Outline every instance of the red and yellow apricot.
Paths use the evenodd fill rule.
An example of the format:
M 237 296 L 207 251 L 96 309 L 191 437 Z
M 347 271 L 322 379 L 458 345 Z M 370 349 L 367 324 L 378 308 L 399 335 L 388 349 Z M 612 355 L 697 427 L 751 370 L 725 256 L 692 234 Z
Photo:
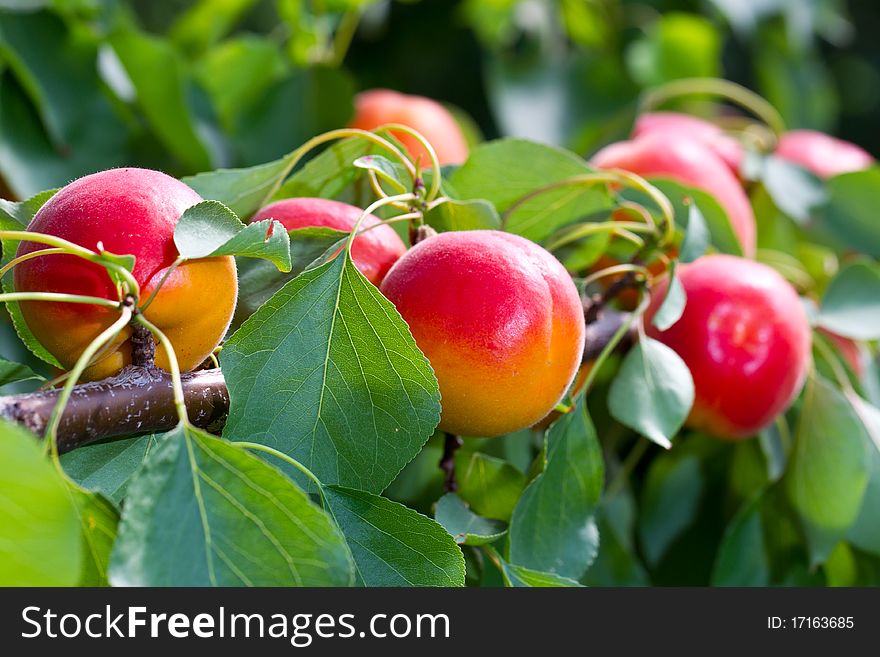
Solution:
M 653 133 L 634 140 L 614 143 L 602 149 L 594 155 L 591 161 L 594 166 L 603 169 L 621 169 L 646 177 L 657 177 L 668 178 L 711 194 L 726 212 L 746 256 L 753 257 L 756 247 L 756 226 L 755 217 L 748 198 L 739 181 L 724 161 L 704 144 L 699 141 L 678 135 L 671 137 L 661 133 Z
M 804 167 L 819 177 L 828 178 L 844 173 L 862 170 L 873 165 L 874 159 L 868 152 L 854 144 L 817 131 L 805 130 L 792 130 L 781 135 L 775 153 L 779 157 Z
M 422 134 L 433 147 L 441 165 L 460 164 L 467 159 L 469 151 L 468 144 L 460 127 L 451 113 L 439 103 L 426 97 L 404 94 L 386 89 L 373 89 L 358 94 L 355 100 L 355 115 L 349 127 L 371 130 L 386 124 L 395 123 L 409 127 Z M 416 138 L 403 132 L 391 132 L 405 147 L 413 159 L 419 159 L 423 169 L 430 167 L 431 162 L 426 149 Z
M 191 370 L 200 364 L 220 342 L 231 320 L 237 296 L 237 276 L 233 257 L 222 257 L 188 261 L 167 272 L 179 255 L 173 240 L 174 227 L 183 211 L 203 199 L 191 188 L 162 172 L 136 168 L 119 168 L 96 173 L 76 180 L 59 191 L 36 213 L 27 230 L 57 236 L 86 248 L 136 256 L 133 275 L 141 288 L 140 303 L 145 302 L 168 275 L 143 315 L 169 337 L 182 370 Z M 32 301 L 20 303 L 24 319 L 37 340 L 69 370 L 89 343 L 118 317 L 115 311 L 101 307 L 60 302 Z M 14 287 L 18 292 L 50 292 L 118 299 L 116 288 L 104 268 L 73 255 L 53 254 L 26 260 L 14 269 Z M 125 329 L 96 362 L 85 371 L 83 379 L 92 380 L 112 376 L 131 361 L 130 329 Z M 48 248 L 33 242 L 21 242 L 17 256 Z M 159 346 L 155 364 L 167 370 L 169 366 L 168 355 Z
M 707 120 L 684 113 L 659 111 L 643 113 L 636 120 L 632 133 L 632 138 L 637 139 L 650 134 L 664 134 L 670 139 L 679 137 L 701 141 L 727 163 L 734 174 L 738 176 L 744 153 L 742 145 L 717 125 Z
M 363 211 L 359 208 L 342 202 L 319 198 L 291 198 L 274 202 L 264 207 L 255 214 L 252 221 L 274 219 L 280 222 L 289 230 L 311 227 L 325 227 L 347 232 L 352 230 Z M 380 219 L 369 214 L 361 223 L 361 229 L 371 229 L 357 236 L 352 242 L 351 257 L 356 267 L 369 281 L 378 286 L 389 269 L 406 252 L 406 245 L 390 226 L 381 224 Z
M 695 401 L 688 420 L 688 425 L 719 437 L 735 439 L 749 437 L 767 425 L 790 405 L 802 386 L 810 363 L 811 333 L 806 314 L 794 289 L 775 270 L 761 263 L 729 255 L 707 255 L 679 268 L 679 276 L 687 297 L 686 307 L 681 318 L 664 332 L 656 329 L 650 321 L 665 297 L 666 283 L 659 285 L 644 319 L 648 334 L 676 351 L 690 369 L 695 384 Z
M 450 433 L 471 436 L 496 436 L 531 426 L 543 418 L 556 406 L 570 385 L 581 362 L 585 332 L 582 305 L 574 283 L 559 261 L 543 248 L 519 236 L 496 231 L 480 230 L 443 233 L 418 243 L 391 268 L 379 289 L 393 302 L 409 326 L 418 345 L 432 365 L 440 386 L 442 411 L 439 428 Z

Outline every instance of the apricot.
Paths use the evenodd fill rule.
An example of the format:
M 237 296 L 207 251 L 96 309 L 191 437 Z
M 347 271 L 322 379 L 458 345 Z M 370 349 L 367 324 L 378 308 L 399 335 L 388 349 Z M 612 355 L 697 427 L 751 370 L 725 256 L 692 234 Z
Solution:
M 670 136 L 662 133 L 653 133 L 634 140 L 614 143 L 602 149 L 592 157 L 592 164 L 601 169 L 619 168 L 642 176 L 668 178 L 711 194 L 726 212 L 746 256 L 753 257 L 756 247 L 756 224 L 754 214 L 748 198 L 739 181 L 724 161 L 714 152 L 698 140 L 677 135 Z
M 857 378 L 861 378 L 864 373 L 864 367 L 859 346 L 855 341 L 820 327 L 817 331 L 830 340 L 840 357 L 842 357 Z
M 659 331 L 650 321 L 665 297 L 666 281 L 659 285 L 644 320 L 647 333 L 673 349 L 689 367 L 695 384 L 695 400 L 687 424 L 719 437 L 735 439 L 752 436 L 787 408 L 799 392 L 810 364 L 811 332 L 805 312 L 794 289 L 775 270 L 761 263 L 730 255 L 707 255 L 677 270 L 688 299 L 682 317 L 666 331 Z
M 828 178 L 844 173 L 862 170 L 873 165 L 874 159 L 867 151 L 854 144 L 817 131 L 804 129 L 786 132 L 780 138 L 775 153 L 779 157 L 804 167 L 821 178 Z
M 360 208 L 341 202 L 319 198 L 290 198 L 271 203 L 255 213 L 252 222 L 272 218 L 280 222 L 289 230 L 316 226 L 332 228 L 349 233 L 362 213 Z M 406 250 L 406 245 L 389 225 L 378 225 L 382 222 L 374 215 L 368 215 L 361 224 L 361 229 L 375 227 L 357 236 L 352 243 L 351 256 L 356 267 L 369 281 L 378 286 L 389 269 Z
M 440 429 L 450 433 L 469 436 L 497 436 L 531 426 L 546 416 L 562 398 L 576 374 L 582 358 L 585 331 L 582 305 L 575 285 L 559 261 L 541 247 L 521 237 L 497 231 L 479 230 L 442 233 L 424 240 L 408 251 L 390 270 L 379 288 L 404 317 L 420 349 L 430 361 L 438 380 L 442 399 Z
M 91 249 L 136 256 L 133 275 L 141 287 L 140 305 L 148 299 L 179 255 L 173 240 L 174 227 L 184 210 L 203 199 L 185 184 L 161 172 L 136 168 L 119 168 L 88 175 L 65 186 L 40 209 L 28 226 L 29 231 L 54 235 Z M 237 296 L 237 276 L 233 257 L 222 257 L 188 261 L 172 270 L 143 315 L 170 338 L 182 371 L 196 368 L 220 342 L 231 320 Z M 57 302 L 32 301 L 20 303 L 24 319 L 37 340 L 67 369 L 72 367 L 86 346 L 119 315 L 113 310 L 94 306 Z M 103 267 L 71 255 L 52 254 L 25 261 L 14 269 L 14 289 L 24 292 L 53 292 L 118 299 L 117 290 Z M 121 333 L 102 357 L 87 369 L 83 378 L 90 381 L 111 376 L 131 362 L 130 328 Z M 34 242 L 21 242 L 18 255 L 48 248 Z M 157 348 L 156 364 L 167 371 L 170 362 L 162 347 Z
M 355 115 L 349 127 L 372 130 L 384 124 L 397 123 L 411 128 L 422 134 L 433 147 L 441 165 L 460 164 L 467 159 L 469 151 L 468 144 L 460 127 L 451 113 L 439 103 L 426 97 L 405 94 L 385 89 L 375 89 L 362 92 L 355 98 Z M 424 146 L 412 136 L 399 131 L 392 133 L 405 147 L 413 159 L 420 158 L 422 168 L 430 167 L 430 159 Z
M 682 113 L 660 111 L 641 114 L 636 120 L 632 133 L 632 138 L 637 139 L 647 135 L 659 133 L 664 134 L 668 137 L 682 137 L 699 141 L 705 144 L 728 165 L 734 174 L 738 176 L 743 157 L 743 147 L 737 140 L 729 135 L 717 125 L 707 120 L 694 116 Z

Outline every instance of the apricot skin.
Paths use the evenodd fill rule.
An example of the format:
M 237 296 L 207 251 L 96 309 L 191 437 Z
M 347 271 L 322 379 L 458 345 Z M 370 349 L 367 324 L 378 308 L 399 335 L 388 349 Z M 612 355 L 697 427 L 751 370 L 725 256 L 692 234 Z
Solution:
M 688 366 L 694 379 L 696 398 L 687 424 L 721 438 L 739 439 L 753 436 L 787 408 L 799 392 L 810 364 L 811 335 L 807 317 L 795 291 L 775 270 L 763 264 L 730 255 L 708 255 L 679 268 L 679 275 L 688 299 L 682 316 L 671 328 L 661 332 L 650 322 L 666 294 L 667 282 L 658 286 L 644 320 L 647 333 L 675 350 Z
M 355 115 L 349 127 L 372 130 L 384 124 L 397 123 L 411 128 L 422 134 L 434 148 L 441 165 L 464 163 L 468 156 L 469 148 L 460 127 L 450 112 L 439 103 L 426 97 L 404 94 L 386 89 L 374 89 L 359 93 L 355 100 Z M 393 132 L 394 136 L 403 144 L 413 159 L 419 158 L 423 169 L 430 167 L 430 159 L 426 150 L 413 136 L 400 132 Z
M 497 436 L 531 426 L 543 418 L 556 406 L 570 385 L 581 362 L 584 340 L 584 317 L 576 287 L 562 265 L 543 248 L 523 238 L 502 232 L 481 230 L 443 233 L 417 244 L 393 266 L 379 288 L 405 318 L 418 345 L 429 360 L 438 379 L 442 398 L 440 430 L 464 436 Z
M 637 118 L 632 132 L 632 138 L 637 139 L 650 134 L 664 133 L 669 137 L 682 137 L 699 141 L 705 144 L 728 165 L 733 173 L 738 176 L 744 153 L 742 146 L 737 140 L 727 134 L 717 125 L 707 120 L 691 115 L 675 112 L 665 112 L 661 111 L 644 113 Z
M 362 212 L 360 208 L 341 202 L 318 198 L 291 198 L 278 201 L 264 207 L 255 214 L 252 221 L 257 221 L 271 218 L 281 222 L 288 230 L 317 226 L 331 228 L 350 233 Z M 380 220 L 372 215 L 368 215 L 361 224 L 361 229 L 377 226 L 356 237 L 352 244 L 351 255 L 355 266 L 369 281 L 378 286 L 389 269 L 406 252 L 406 245 L 389 225 L 380 225 Z
M 749 200 L 738 180 L 726 163 L 701 142 L 678 135 L 671 136 L 661 133 L 652 133 L 631 141 L 617 142 L 602 149 L 594 155 L 591 161 L 594 166 L 603 169 L 619 168 L 646 177 L 660 177 L 673 179 L 683 184 L 700 189 L 714 196 L 727 213 L 733 229 L 741 244 L 745 256 L 753 257 L 756 247 L 756 222 Z
M 107 252 L 136 256 L 133 274 L 141 287 L 140 305 L 145 303 L 179 254 L 173 241 L 173 230 L 182 211 L 203 199 L 185 184 L 160 172 L 136 168 L 111 169 L 81 178 L 64 187 L 37 212 L 27 230 L 55 235 L 91 249 L 98 249 L 99 242 Z M 231 320 L 237 293 L 237 278 L 233 257 L 189 261 L 173 270 L 145 312 L 145 317 L 167 334 L 173 345 L 182 371 L 196 368 L 220 342 Z M 40 301 L 21 303 L 24 319 L 37 340 L 69 370 L 87 345 L 119 315 L 113 310 L 87 305 Z M 103 267 L 70 255 L 49 255 L 25 261 L 15 268 L 14 283 L 16 291 L 46 291 L 117 299 L 117 292 Z M 85 371 L 84 380 L 94 380 L 113 375 L 130 362 L 130 327 L 122 332 L 104 356 Z M 21 242 L 17 255 L 47 248 L 39 243 Z M 156 365 L 169 370 L 168 357 L 160 346 L 156 353 Z
M 809 130 L 794 130 L 785 133 L 780 137 L 775 154 L 781 158 L 802 166 L 822 178 L 828 178 L 844 173 L 862 170 L 872 166 L 874 162 L 873 157 L 859 146 L 817 131 Z

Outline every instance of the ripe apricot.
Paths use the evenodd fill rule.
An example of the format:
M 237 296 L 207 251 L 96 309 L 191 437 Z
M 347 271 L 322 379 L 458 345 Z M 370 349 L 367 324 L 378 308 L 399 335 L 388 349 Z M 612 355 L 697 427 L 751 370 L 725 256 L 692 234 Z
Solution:
M 271 203 L 260 210 L 253 216 L 253 222 L 272 218 L 280 222 L 289 230 L 314 226 L 327 227 L 350 233 L 362 212 L 360 208 L 341 202 L 319 198 L 290 198 Z M 380 220 L 372 215 L 368 215 L 361 224 L 361 229 L 375 227 L 357 236 L 352 243 L 351 255 L 356 268 L 375 285 L 379 285 L 389 269 L 406 250 L 406 245 L 390 226 L 381 224 Z
M 63 188 L 39 210 L 27 230 L 53 235 L 94 250 L 101 248 L 113 253 L 135 255 L 136 261 L 132 274 L 141 287 L 140 303 L 147 301 L 179 254 L 173 240 L 174 227 L 183 211 L 203 199 L 185 184 L 161 172 L 136 168 L 119 168 L 84 176 Z M 172 271 L 143 315 L 169 336 L 182 371 L 198 366 L 220 342 L 231 320 L 237 293 L 237 276 L 233 257 L 220 257 L 185 262 Z M 67 368 L 72 367 L 86 346 L 118 317 L 114 310 L 94 306 L 59 302 L 31 301 L 21 303 L 24 319 L 37 340 Z M 52 254 L 25 261 L 14 269 L 14 289 L 23 292 L 53 292 L 118 299 L 116 290 L 104 267 L 71 255 Z M 112 376 L 131 361 L 130 329 L 126 329 L 85 373 L 83 379 L 92 380 Z M 41 244 L 21 242 L 17 255 L 48 248 Z M 161 346 L 156 353 L 156 365 L 168 370 L 170 361 Z
M 659 111 L 643 113 L 636 120 L 632 133 L 632 138 L 637 139 L 649 134 L 662 133 L 671 138 L 678 136 L 699 141 L 705 144 L 728 165 L 734 174 L 738 176 L 743 157 L 743 146 L 717 125 L 707 120 L 684 113 Z
M 592 165 L 602 169 L 618 168 L 646 177 L 660 177 L 669 178 L 711 194 L 725 210 L 746 256 L 753 257 L 756 247 L 756 224 L 754 214 L 748 198 L 739 181 L 724 161 L 704 144 L 697 140 L 677 135 L 670 136 L 662 133 L 652 133 L 631 141 L 617 142 L 602 149 L 592 157 Z
M 460 164 L 467 159 L 469 151 L 468 145 L 460 127 L 450 112 L 437 101 L 421 96 L 409 95 L 386 89 L 373 89 L 358 94 L 355 100 L 355 115 L 349 127 L 372 130 L 384 124 L 397 123 L 411 128 L 422 134 L 433 147 L 441 165 Z M 403 144 L 413 159 L 420 158 L 422 168 L 430 167 L 430 159 L 425 148 L 413 136 L 400 132 L 393 132 L 394 136 Z
M 854 144 L 817 131 L 804 129 L 786 132 L 780 137 L 775 154 L 779 157 L 800 165 L 822 178 L 828 178 L 844 173 L 862 170 L 873 165 L 874 159 L 868 152 Z
M 440 386 L 442 411 L 439 429 L 455 434 L 473 436 L 496 436 L 528 427 L 545 417 L 561 399 L 574 378 L 582 357 L 585 329 L 581 302 L 575 285 L 559 261 L 541 247 L 521 237 L 497 231 L 477 230 L 439 234 L 415 245 L 391 268 L 380 288 L 406 320 L 417 343 L 433 367 Z
M 666 331 L 660 331 L 650 322 L 665 296 L 667 282 L 659 285 L 644 320 L 648 334 L 675 350 L 691 370 L 695 386 L 695 401 L 687 424 L 723 438 L 745 438 L 753 435 L 786 409 L 800 390 L 810 362 L 811 335 L 808 320 L 796 292 L 776 271 L 764 264 L 731 255 L 707 255 L 679 268 L 679 276 L 687 297 L 686 307 L 680 319 Z

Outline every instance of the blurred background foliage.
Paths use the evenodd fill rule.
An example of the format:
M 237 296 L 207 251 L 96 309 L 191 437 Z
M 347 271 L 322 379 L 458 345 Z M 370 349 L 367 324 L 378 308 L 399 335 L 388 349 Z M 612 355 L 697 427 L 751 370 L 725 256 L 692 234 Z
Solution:
M 875 2 L 827 0 L 0 0 L 0 167 L 4 196 L 25 197 L 95 170 L 124 164 L 150 166 L 181 175 L 221 167 L 246 166 L 276 158 L 315 134 L 345 124 L 352 114 L 353 94 L 360 89 L 380 86 L 430 96 L 456 107 L 473 134 L 490 138 L 510 134 L 565 146 L 585 154 L 628 133 L 641 89 L 681 77 L 722 76 L 759 91 L 779 109 L 790 127 L 807 127 L 830 131 L 880 154 L 880 135 L 874 124 L 880 98 L 880 50 L 873 36 L 880 27 L 880 9 Z M 700 113 L 693 100 L 687 110 Z

